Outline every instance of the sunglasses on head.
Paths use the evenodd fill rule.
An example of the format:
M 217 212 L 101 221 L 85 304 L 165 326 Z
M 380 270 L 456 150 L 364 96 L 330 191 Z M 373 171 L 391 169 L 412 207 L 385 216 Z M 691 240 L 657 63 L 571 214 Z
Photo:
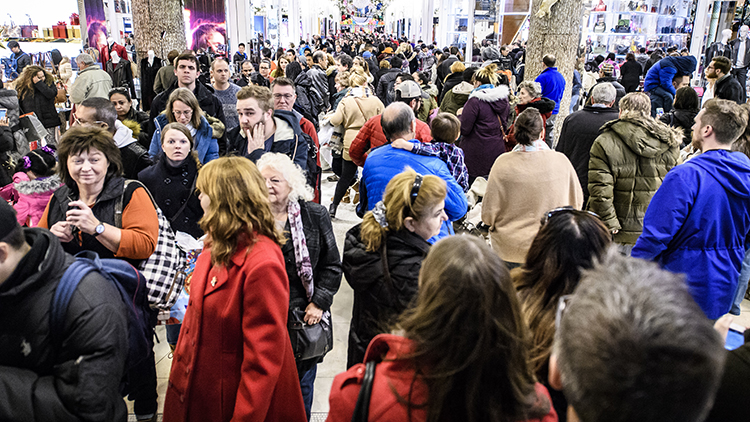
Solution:
M 556 208 L 545 213 L 542 217 L 541 221 L 541 225 L 544 226 L 553 216 L 565 213 L 569 213 L 581 215 L 589 215 L 599 219 L 601 218 L 597 214 L 590 211 L 584 210 L 579 210 L 569 206 Z
M 414 205 L 415 201 L 418 196 L 421 185 L 423 180 L 423 176 L 419 174 L 417 174 L 413 183 L 413 184 L 410 195 L 410 202 L 412 206 Z

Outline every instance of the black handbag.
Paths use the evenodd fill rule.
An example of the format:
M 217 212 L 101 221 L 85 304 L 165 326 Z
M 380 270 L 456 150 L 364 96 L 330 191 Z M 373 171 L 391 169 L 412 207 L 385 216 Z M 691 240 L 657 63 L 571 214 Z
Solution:
M 351 422 L 368 422 L 368 417 L 372 390 L 377 362 L 375 361 L 370 361 L 366 363 L 365 373 L 357 400 Z
M 290 309 L 288 321 L 288 329 L 296 361 L 302 361 L 315 358 L 321 358 L 331 350 L 333 346 L 332 326 L 330 312 L 326 311 L 318 324 L 309 325 L 304 322 L 305 311 L 301 308 Z

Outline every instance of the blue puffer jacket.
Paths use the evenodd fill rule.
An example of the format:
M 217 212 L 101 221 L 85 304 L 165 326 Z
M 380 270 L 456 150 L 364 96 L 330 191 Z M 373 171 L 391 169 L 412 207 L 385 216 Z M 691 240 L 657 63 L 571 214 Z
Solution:
M 659 86 L 671 93 L 673 96 L 677 93 L 672 83 L 672 81 L 676 75 L 691 75 L 696 70 L 697 62 L 696 58 L 692 56 L 677 57 L 669 56 L 662 59 L 650 68 L 647 73 L 644 80 L 644 91 L 648 92 Z
M 447 192 L 445 200 L 445 211 L 449 219 L 441 228 L 440 234 L 428 240 L 431 243 L 454 233 L 450 221 L 456 221 L 465 215 L 468 207 L 466 198 L 461 187 L 450 173 L 446 164 L 437 157 L 417 155 L 411 152 L 391 147 L 389 143 L 375 149 L 369 154 L 366 160 L 360 185 L 362 201 L 359 205 L 365 210 L 371 210 L 383 197 L 387 185 L 390 180 L 408 167 L 423 175 L 436 175 L 447 182 Z M 417 139 L 412 141 L 414 143 L 418 143 Z
M 747 236 L 750 231 L 750 160 L 743 153 L 720 150 L 710 150 L 671 170 L 652 199 L 645 214 L 643 231 L 632 251 L 632 256 L 656 261 L 669 271 L 686 274 L 689 287 L 693 297 L 710 319 L 719 318 L 730 310 L 737 286 L 740 269 L 744 257 Z
M 194 145 L 193 149 L 197 154 L 201 164 L 205 164 L 214 159 L 219 158 L 219 150 L 218 141 L 213 136 L 213 130 L 205 117 L 201 117 L 201 122 L 194 137 Z M 151 142 L 149 150 L 149 155 L 156 161 L 162 152 L 161 143 L 161 129 L 168 124 L 167 116 L 162 113 L 157 116 L 154 120 L 155 126 L 155 130 Z

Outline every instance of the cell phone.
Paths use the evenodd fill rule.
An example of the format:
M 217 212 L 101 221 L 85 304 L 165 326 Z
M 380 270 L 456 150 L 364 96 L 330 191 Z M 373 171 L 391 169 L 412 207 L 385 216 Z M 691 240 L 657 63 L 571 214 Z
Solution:
M 662 108 L 657 108 L 656 112 L 657 116 L 657 117 L 661 117 L 664 113 L 664 109 Z
M 7 109 L 3 108 L 0 108 L 0 119 L 5 118 L 7 114 Z
M 745 344 L 745 336 L 744 334 L 745 328 L 737 324 L 733 323 L 730 326 L 727 336 L 725 344 L 725 348 L 728 350 L 733 350 Z

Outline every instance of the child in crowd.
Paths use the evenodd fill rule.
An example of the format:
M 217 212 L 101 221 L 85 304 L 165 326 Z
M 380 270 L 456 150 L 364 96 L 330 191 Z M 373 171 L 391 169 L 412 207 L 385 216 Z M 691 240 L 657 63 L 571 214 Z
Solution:
M 50 147 L 46 146 L 39 149 L 31 151 L 20 159 L 16 167 L 12 183 L 0 189 L 0 198 L 12 202 L 17 214 L 17 220 L 21 226 L 35 227 L 41 217 L 51 196 L 61 185 L 59 177 L 55 175 L 56 165 L 55 152 Z
M 450 172 L 465 192 L 469 189 L 468 178 L 468 171 L 464 163 L 464 154 L 462 150 L 454 144 L 460 136 L 460 120 L 455 116 L 449 113 L 439 113 L 432 121 L 430 125 L 433 141 L 430 143 L 421 143 L 415 144 L 402 139 L 395 140 L 390 144 L 395 148 L 404 149 L 420 155 L 429 156 L 436 156 L 446 163 Z

